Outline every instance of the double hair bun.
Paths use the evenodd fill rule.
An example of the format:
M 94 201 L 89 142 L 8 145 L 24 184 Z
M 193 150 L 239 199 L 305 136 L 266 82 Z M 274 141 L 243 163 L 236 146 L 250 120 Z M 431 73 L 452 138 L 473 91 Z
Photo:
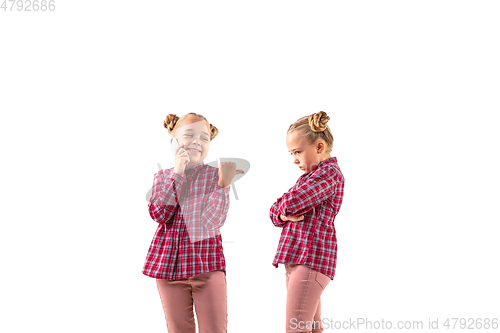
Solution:
M 172 132 L 176 125 L 179 120 L 180 119 L 186 116 L 195 116 L 199 118 L 203 118 L 208 124 L 208 122 L 204 116 L 198 115 L 194 113 L 189 113 L 181 117 L 180 117 L 175 114 L 168 114 L 165 119 L 163 125 L 167 130 L 169 134 L 170 133 Z M 218 135 L 219 131 L 215 126 L 210 123 L 209 122 L 210 132 L 210 140 L 212 140 Z

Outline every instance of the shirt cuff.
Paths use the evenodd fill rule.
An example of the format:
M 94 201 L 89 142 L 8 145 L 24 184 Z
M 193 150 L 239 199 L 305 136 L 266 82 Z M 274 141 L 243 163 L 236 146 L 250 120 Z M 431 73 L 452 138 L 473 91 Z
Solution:
M 226 193 L 229 193 L 230 189 L 230 186 L 224 187 L 220 186 L 217 182 L 215 186 L 217 190 L 221 191 L 221 190 Z
M 182 185 L 185 180 L 185 174 L 182 175 L 182 176 L 172 171 L 172 173 L 170 176 L 170 177 L 173 181 L 175 185 L 175 189 L 180 189 Z

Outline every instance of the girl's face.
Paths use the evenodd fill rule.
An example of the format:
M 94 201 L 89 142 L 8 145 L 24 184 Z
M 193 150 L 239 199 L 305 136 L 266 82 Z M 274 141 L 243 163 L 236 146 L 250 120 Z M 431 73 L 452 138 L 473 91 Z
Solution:
M 187 150 L 190 160 L 186 167 L 188 169 L 204 160 L 208 153 L 210 141 L 210 136 L 207 122 L 205 120 L 194 117 L 183 118 L 181 126 L 175 130 L 174 137 L 178 139 L 179 145 L 185 144 L 183 148 Z
M 295 132 L 288 133 L 286 139 L 286 144 L 290 153 L 293 157 L 293 162 L 302 170 L 306 173 L 308 173 L 315 170 L 317 166 L 322 160 L 323 154 L 318 154 L 318 150 L 325 151 L 325 144 L 321 141 L 319 141 L 314 144 L 310 144 L 305 138 L 303 134 L 299 131 L 293 131 Z

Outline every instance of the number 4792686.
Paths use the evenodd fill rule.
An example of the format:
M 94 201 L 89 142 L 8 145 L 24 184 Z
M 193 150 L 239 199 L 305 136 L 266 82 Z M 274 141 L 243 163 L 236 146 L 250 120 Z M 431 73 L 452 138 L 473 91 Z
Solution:
M 0 6 L 0 10 L 9 11 L 15 11 L 13 10 L 22 11 L 55 11 L 55 0 L 3 0 Z
M 498 318 L 492 318 L 494 319 L 486 318 L 447 318 L 444 323 L 443 326 L 449 329 L 453 329 L 457 328 L 464 329 L 496 329 L 499 327 L 498 322 Z

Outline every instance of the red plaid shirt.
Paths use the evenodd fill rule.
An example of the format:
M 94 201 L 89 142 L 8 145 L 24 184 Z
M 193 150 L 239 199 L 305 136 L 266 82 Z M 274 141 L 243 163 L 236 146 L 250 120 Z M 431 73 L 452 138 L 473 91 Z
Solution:
M 334 221 L 342 203 L 343 198 L 344 178 L 338 165 L 336 157 L 330 157 L 320 162 L 315 170 L 309 173 L 301 175 L 293 187 L 273 204 L 270 210 L 270 217 L 274 225 L 283 228 L 276 255 L 273 262 L 274 267 L 278 267 L 278 263 L 292 263 L 306 265 L 324 274 L 333 279 L 335 273 L 336 263 L 337 242 Z M 280 219 L 280 213 L 286 217 L 304 215 L 304 220 L 295 222 L 285 222 Z
M 174 280 L 183 279 L 209 271 L 220 270 L 225 271 L 225 261 L 219 228 L 224 224 L 229 206 L 229 195 L 230 187 L 224 188 L 218 185 L 219 177 L 218 168 L 207 165 L 202 161 L 181 176 L 173 172 L 173 168 L 161 170 L 154 175 L 152 194 L 148 205 L 151 218 L 159 224 L 150 246 L 143 269 L 143 274 L 155 278 Z

